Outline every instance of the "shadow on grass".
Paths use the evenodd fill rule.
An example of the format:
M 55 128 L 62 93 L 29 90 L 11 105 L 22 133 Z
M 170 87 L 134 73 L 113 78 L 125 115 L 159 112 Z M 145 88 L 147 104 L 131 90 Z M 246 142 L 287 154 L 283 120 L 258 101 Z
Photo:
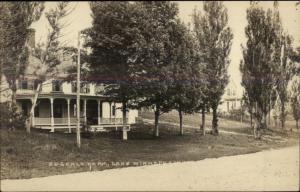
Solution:
M 157 138 L 153 136 L 153 125 L 145 124 L 137 124 L 132 126 L 132 130 L 128 134 L 128 140 L 125 141 L 121 140 L 122 132 L 105 132 L 93 134 L 91 133 L 82 133 L 82 145 L 80 149 L 76 147 L 76 134 L 59 132 L 51 133 L 44 131 L 32 130 L 32 134 L 28 134 L 23 130 L 18 130 L 11 132 L 0 128 L 1 138 L 1 179 L 16 179 L 38 177 L 94 170 L 102 170 L 129 166 L 127 165 L 112 165 L 112 162 L 141 162 L 164 161 L 193 161 L 210 158 L 256 152 L 265 149 L 286 146 L 293 144 L 298 140 L 289 140 L 283 143 L 276 140 L 258 141 L 249 136 L 222 134 L 215 136 L 210 135 L 202 136 L 194 129 L 184 129 L 184 135 L 179 137 L 179 130 L 176 126 L 160 125 L 160 137 Z M 86 166 L 49 166 L 49 162 L 108 162 L 108 166 L 96 166 L 92 167 Z

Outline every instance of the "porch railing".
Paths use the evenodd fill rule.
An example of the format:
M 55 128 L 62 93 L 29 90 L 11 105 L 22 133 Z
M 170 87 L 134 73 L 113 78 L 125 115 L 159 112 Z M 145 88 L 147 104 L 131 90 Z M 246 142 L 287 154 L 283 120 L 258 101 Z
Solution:
M 123 122 L 123 118 L 100 118 L 100 124 L 122 124 Z M 128 122 L 128 118 L 126 118 L 126 122 Z
M 36 118 L 35 116 L 34 121 L 35 125 L 51 125 L 51 118 Z
M 123 122 L 123 118 L 100 118 L 100 124 L 122 124 Z M 35 125 L 51 125 L 51 118 L 45 118 L 35 117 L 34 120 Z M 53 118 L 54 122 L 54 125 L 68 125 L 68 118 Z M 70 124 L 72 125 L 76 125 L 77 121 L 77 117 L 73 118 L 74 117 L 70 118 Z M 84 122 L 84 118 L 81 118 L 81 122 Z M 128 122 L 128 118 L 126 118 L 126 122 Z
M 49 118 L 43 118 L 35 117 L 34 120 L 35 125 L 51 125 L 51 120 L 50 116 Z M 54 125 L 68 125 L 68 118 L 53 118 L 54 122 Z M 72 125 L 76 125 L 77 121 L 77 118 L 70 118 L 70 124 Z M 84 120 L 84 118 L 81 118 L 82 123 Z
M 24 94 L 33 94 L 34 92 L 34 90 L 26 89 L 18 89 L 16 93 L 21 95 Z

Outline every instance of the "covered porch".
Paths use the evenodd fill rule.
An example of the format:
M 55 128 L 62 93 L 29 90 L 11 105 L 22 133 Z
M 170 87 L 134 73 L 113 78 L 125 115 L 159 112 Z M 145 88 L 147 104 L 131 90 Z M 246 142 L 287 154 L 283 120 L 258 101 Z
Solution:
M 58 129 L 68 129 L 69 132 L 76 128 L 77 122 L 77 116 L 76 99 L 71 97 L 50 97 L 46 98 L 38 98 L 36 106 L 33 115 L 32 124 L 33 128 L 49 129 L 53 132 Z M 80 101 L 80 121 L 81 127 L 92 127 L 93 130 L 99 130 L 99 128 L 110 127 L 120 127 L 123 123 L 122 113 L 120 108 L 121 104 L 111 101 L 107 101 L 102 99 L 92 98 L 82 98 Z M 18 103 L 24 114 L 28 116 L 34 99 L 18 99 Z M 126 125 L 129 119 L 126 118 Z

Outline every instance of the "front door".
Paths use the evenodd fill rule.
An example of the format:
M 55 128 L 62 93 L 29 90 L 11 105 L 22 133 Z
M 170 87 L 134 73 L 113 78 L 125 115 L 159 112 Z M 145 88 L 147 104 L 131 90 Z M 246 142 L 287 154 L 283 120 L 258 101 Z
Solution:
M 88 124 L 92 125 L 96 125 L 98 122 L 98 108 L 97 110 L 98 104 L 94 101 L 88 101 L 87 103 L 86 110 L 87 120 Z
M 54 106 L 54 112 L 53 110 L 54 114 L 53 113 L 54 117 L 55 118 L 62 118 L 63 117 L 62 104 L 58 103 L 56 104 L 54 104 L 53 108 Z

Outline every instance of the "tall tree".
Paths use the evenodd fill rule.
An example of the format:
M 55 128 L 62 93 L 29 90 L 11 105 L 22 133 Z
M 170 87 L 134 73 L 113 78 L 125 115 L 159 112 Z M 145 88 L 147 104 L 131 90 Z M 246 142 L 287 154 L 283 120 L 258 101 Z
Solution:
M 209 74 L 207 90 L 207 103 L 202 103 L 204 111 L 208 104 L 212 109 L 213 113 L 212 125 L 213 134 L 218 135 L 218 119 L 217 110 L 221 100 L 222 95 L 224 94 L 225 88 L 228 83 L 228 78 L 227 69 L 229 64 L 229 60 L 228 55 L 229 55 L 233 37 L 230 27 L 228 27 L 228 19 L 227 10 L 223 4 L 223 2 L 203 2 L 203 8 L 204 12 L 203 16 L 200 12 L 195 11 L 193 15 L 194 30 L 196 34 L 197 40 L 199 42 L 200 50 L 203 54 L 204 63 L 206 64 L 204 71 L 205 73 Z
M 16 83 L 24 73 L 25 69 L 28 64 L 29 51 L 27 46 L 28 38 L 30 32 L 30 28 L 31 24 L 39 19 L 44 8 L 44 3 L 40 2 L 2 2 L 0 5 L 1 14 L 0 19 L 0 33 L 1 41 L 0 46 L 1 68 L 1 75 L 4 74 L 8 83 L 9 87 L 12 91 L 11 98 L 11 108 L 16 110 L 16 94 L 17 88 Z
M 270 9 L 266 12 L 260 7 L 258 3 L 254 3 L 252 2 L 247 10 L 247 16 L 248 24 L 245 29 L 247 40 L 246 47 L 243 47 L 243 60 L 240 65 L 240 69 L 242 73 L 242 84 L 249 99 L 251 105 L 251 110 L 254 109 L 253 116 L 255 124 L 254 127 L 254 134 L 255 138 L 259 138 L 261 129 L 267 127 L 266 121 L 267 115 L 274 104 L 276 97 L 275 86 L 276 88 L 276 74 L 278 70 L 278 63 L 280 60 L 280 45 L 278 36 L 276 32 L 277 24 L 274 19 L 272 11 Z
M 253 99 L 247 95 L 247 92 L 244 92 L 242 97 L 242 101 L 244 104 L 246 108 L 247 109 L 250 116 L 250 126 L 252 129 L 253 125 L 253 111 L 254 101 L 250 99 Z
M 69 2 L 57 2 L 56 6 L 45 13 L 45 15 L 50 27 L 48 31 L 48 36 L 47 34 L 46 42 L 38 45 L 32 54 L 34 56 L 40 61 L 40 67 L 34 72 L 39 82 L 35 91 L 35 94 L 33 99 L 33 103 L 30 111 L 29 124 L 27 127 L 27 132 L 30 132 L 30 128 L 32 124 L 34 110 L 36 106 L 37 100 L 39 95 L 42 90 L 42 85 L 44 81 L 57 75 L 57 70 L 56 66 L 61 63 L 61 59 L 58 52 L 63 52 L 64 48 L 60 41 L 60 37 L 62 36 L 61 31 L 67 24 L 62 22 L 64 18 L 70 14 L 73 10 L 69 8 Z
M 290 102 L 293 116 L 296 122 L 296 128 L 299 129 L 299 122 L 298 124 L 300 117 L 300 78 L 298 77 L 296 77 L 292 84 L 292 88 L 290 94 L 291 95 L 290 98 L 291 98 Z
M 277 62 L 278 68 L 276 89 L 280 103 L 280 114 L 279 118 L 281 122 L 282 129 L 286 128 L 285 127 L 285 122 L 287 113 L 286 112 L 286 103 L 288 100 L 288 90 L 287 90 L 289 83 L 295 74 L 295 63 L 290 59 L 293 58 L 292 37 L 284 33 L 279 13 L 279 4 L 276 0 L 274 3 L 273 17 L 274 29 L 276 36 L 275 41 L 277 49 L 273 50 L 275 51 L 273 62 Z M 280 59 L 278 59 L 278 55 L 280 55 Z
M 172 31 L 172 26 L 178 14 L 178 6 L 176 3 L 165 1 L 146 1 L 138 3 L 140 6 L 143 13 L 141 19 L 141 38 L 138 42 L 138 47 L 135 60 L 138 65 L 135 65 L 134 74 L 134 85 L 136 88 L 137 107 L 148 107 L 152 106 L 154 109 L 155 123 L 154 136 L 159 137 L 159 127 L 158 129 L 159 116 L 163 113 L 171 110 L 171 103 L 167 101 L 170 99 L 169 84 L 172 81 L 170 73 L 170 69 L 171 65 L 170 60 L 172 55 L 171 52 L 173 47 L 170 42 L 170 34 Z
M 123 124 L 126 124 L 126 115 L 128 102 L 132 97 L 134 90 L 131 85 L 131 78 L 132 74 L 130 69 L 134 67 L 134 58 L 136 50 L 135 44 L 139 37 L 140 31 L 138 26 L 140 21 L 138 16 L 140 11 L 137 7 L 137 4 L 124 1 L 122 2 L 91 2 L 90 5 L 92 12 L 93 23 L 91 28 L 86 30 L 84 33 L 88 35 L 87 42 L 85 46 L 91 48 L 92 51 L 90 55 L 89 63 L 91 80 L 97 83 L 102 83 L 106 84 L 106 94 L 112 96 L 122 102 Z
M 170 36 L 170 41 L 173 47 L 172 50 L 172 55 L 174 55 L 170 58 L 171 68 L 171 76 L 172 82 L 169 89 L 171 97 L 169 102 L 173 102 L 173 108 L 177 110 L 179 115 L 180 125 L 180 135 L 183 135 L 183 113 L 192 113 L 197 109 L 196 107 L 201 96 L 201 87 L 204 85 L 199 81 L 204 78 L 201 74 L 201 66 L 199 65 L 201 57 L 199 53 L 197 44 L 196 44 L 191 32 L 187 28 L 178 18 L 172 27 L 172 32 Z
M 281 59 L 279 64 L 279 68 L 277 77 L 277 84 L 276 88 L 280 103 L 280 114 L 281 128 L 284 129 L 285 127 L 286 115 L 287 117 L 286 108 L 286 104 L 288 101 L 288 86 L 292 79 L 295 74 L 296 67 L 294 62 L 291 59 L 292 53 L 293 55 L 293 51 L 292 44 L 291 46 L 292 41 L 291 37 L 287 35 L 284 35 L 281 40 L 282 48 L 281 55 Z
M 205 20 L 202 18 L 204 18 L 201 14 L 201 12 L 194 9 L 194 11 L 192 15 L 192 20 L 194 28 L 193 29 L 196 36 L 196 38 L 199 48 L 199 53 L 201 49 L 203 52 L 203 47 L 208 43 L 204 41 L 206 40 L 201 38 L 205 38 L 201 35 L 206 32 L 200 27 L 204 24 Z M 209 93 L 208 84 L 206 80 L 206 83 L 202 82 L 204 86 L 203 86 L 201 91 L 202 93 L 202 97 L 198 102 L 197 108 L 199 112 L 200 110 L 201 112 L 201 119 L 200 130 L 203 136 L 204 134 L 205 136 L 205 117 L 206 113 L 209 109 L 209 102 L 208 104 Z M 202 71 L 203 69 L 202 77 L 204 77 L 207 81 L 208 79 L 209 74 L 206 73 L 206 69 L 207 63 L 206 59 L 204 59 L 198 64 L 203 64 Z M 205 56 L 205 52 L 201 53 Z

